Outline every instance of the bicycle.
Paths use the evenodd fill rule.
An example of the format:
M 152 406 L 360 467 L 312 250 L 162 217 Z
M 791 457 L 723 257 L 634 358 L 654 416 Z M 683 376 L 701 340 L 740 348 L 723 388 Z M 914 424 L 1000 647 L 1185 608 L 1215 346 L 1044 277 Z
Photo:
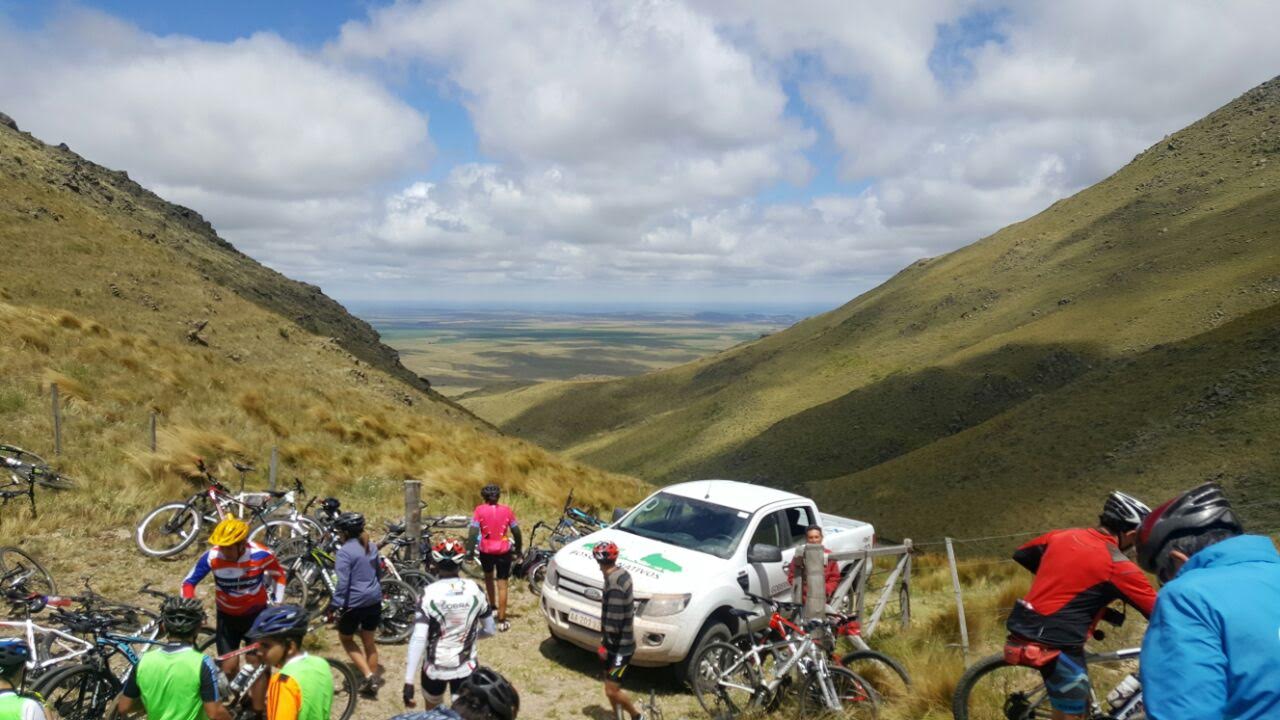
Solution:
M 1030 720 L 1050 717 L 1050 710 L 1047 692 L 1039 670 L 1029 666 L 1007 664 L 1003 653 L 981 659 L 970 666 L 960 678 L 951 704 L 954 720 Z M 1106 698 L 1109 709 L 1104 709 L 1094 689 L 1099 683 L 1091 681 L 1089 708 L 1085 716 L 1090 720 L 1135 720 L 1144 715 L 1142 688 L 1121 692 L 1125 679 Z M 1123 674 L 1136 680 L 1136 664 L 1141 648 L 1129 648 L 1101 653 L 1087 653 L 1085 658 L 1092 675 L 1107 676 Z M 1102 619 L 1117 627 L 1124 623 L 1124 613 L 1109 609 Z M 1092 636 L 1098 640 L 1105 639 L 1105 633 L 1096 629 Z M 1116 668 L 1122 662 L 1128 665 Z
M 328 658 L 324 658 L 329 665 L 333 677 L 334 693 L 330 714 L 331 720 L 348 720 L 352 715 L 358 702 L 358 691 L 361 684 L 356 672 L 347 663 Z M 258 664 L 246 677 L 241 690 L 227 686 L 223 688 L 224 704 L 231 712 L 233 720 L 255 720 L 261 716 L 251 708 L 249 701 L 249 690 L 269 668 L 264 664 Z M 255 643 L 215 658 L 218 663 L 228 659 L 256 651 L 259 646 Z
M 826 617 L 807 621 L 803 629 L 783 617 L 781 611 L 792 605 L 750 595 L 754 601 L 766 603 L 774 608 L 769 617 L 769 631 L 751 635 L 745 645 L 722 641 L 709 644 L 694 658 L 695 678 L 693 689 L 699 704 L 716 720 L 734 718 L 748 712 L 776 710 L 793 689 L 798 688 L 798 711 L 801 717 L 831 715 L 878 718 L 879 697 L 867 681 L 849 669 L 832 663 L 829 651 L 817 640 L 836 629 L 836 625 Z M 739 610 L 736 614 L 744 620 L 758 618 L 753 612 Z
M 436 580 L 437 576 L 422 570 L 407 568 L 401 569 L 406 563 L 395 558 L 406 558 L 411 541 L 403 536 L 405 525 L 387 522 L 383 524 L 386 532 L 377 545 L 380 556 L 380 566 L 385 573 L 390 574 L 393 578 L 409 585 L 419 597 L 425 587 Z
M 286 572 L 286 596 L 291 596 L 289 600 L 302 606 L 314 617 L 318 617 L 334 596 L 337 586 L 334 554 L 331 549 L 312 542 L 309 538 L 297 538 L 283 546 L 280 561 Z M 381 617 L 375 639 L 380 644 L 394 644 L 404 642 L 411 635 L 416 617 L 419 594 L 414 588 L 404 581 L 389 577 L 380 580 L 383 595 Z
M 72 489 L 75 485 L 75 481 L 52 470 L 44 459 L 35 454 L 12 445 L 0 445 L 0 466 L 9 471 L 9 481 L 0 485 L 0 506 L 6 505 L 12 500 L 26 497 L 29 503 L 33 518 L 38 517 L 35 496 L 35 486 L 58 490 Z
M 233 494 L 199 461 L 198 466 L 208 484 L 207 488 L 190 496 L 186 500 L 166 503 L 154 509 L 144 516 L 135 529 L 135 542 L 144 555 L 159 558 L 171 557 L 183 551 L 195 541 L 203 527 L 216 525 L 222 518 L 233 514 L 244 519 L 253 527 L 249 539 L 272 547 L 287 539 L 300 536 L 320 538 L 326 532 L 316 521 L 297 509 L 296 498 L 305 492 L 301 482 L 295 479 L 292 490 Z M 286 516 L 273 518 L 273 514 L 285 507 L 291 508 Z M 248 466 L 236 465 L 242 472 L 253 469 Z
M 541 586 L 544 581 L 548 564 L 551 558 L 559 548 L 556 544 L 556 536 L 552 527 L 539 520 L 530 531 L 529 546 L 524 555 L 512 568 L 512 574 L 517 577 L 524 578 L 531 592 L 535 595 L 541 595 Z M 545 547 L 540 547 L 536 544 L 539 530 L 547 531 L 552 541 Z
M 31 595 L 56 595 L 56 584 L 52 576 L 30 554 L 19 548 L 11 546 L 2 546 L 0 550 L 0 593 L 7 597 L 15 593 Z
M 634 703 L 636 707 L 646 720 L 663 720 L 663 714 L 656 700 L 656 692 L 651 689 L 648 694 L 647 698 Z M 615 708 L 615 720 L 630 720 L 629 714 L 620 706 Z

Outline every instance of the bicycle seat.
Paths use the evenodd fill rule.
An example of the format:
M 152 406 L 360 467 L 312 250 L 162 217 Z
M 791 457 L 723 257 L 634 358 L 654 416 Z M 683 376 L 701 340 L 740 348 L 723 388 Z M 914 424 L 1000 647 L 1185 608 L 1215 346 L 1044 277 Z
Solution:
M 291 491 L 281 490 L 267 490 L 267 494 L 274 498 L 281 498 L 288 494 Z
M 255 471 L 256 469 L 253 465 L 249 464 L 244 464 L 237 462 L 232 461 L 233 467 L 238 471 L 242 473 L 247 473 Z
M 394 523 L 387 520 L 384 524 L 387 531 L 394 534 L 404 534 L 407 525 L 404 522 Z
M 749 620 L 758 617 L 758 614 L 754 612 L 737 608 L 730 608 L 728 612 L 732 616 L 740 619 Z

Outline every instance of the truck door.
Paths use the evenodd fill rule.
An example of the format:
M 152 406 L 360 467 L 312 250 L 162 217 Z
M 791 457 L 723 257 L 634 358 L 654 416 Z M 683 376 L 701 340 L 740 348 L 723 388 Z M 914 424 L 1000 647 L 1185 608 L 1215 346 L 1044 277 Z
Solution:
M 785 562 L 777 563 L 759 563 L 748 567 L 747 571 L 751 588 L 751 592 L 784 600 L 790 600 L 790 588 L 785 571 Z M 780 514 L 775 511 L 761 515 L 751 537 L 748 547 L 752 544 L 768 544 L 782 549 L 786 547 L 786 539 L 783 534 Z

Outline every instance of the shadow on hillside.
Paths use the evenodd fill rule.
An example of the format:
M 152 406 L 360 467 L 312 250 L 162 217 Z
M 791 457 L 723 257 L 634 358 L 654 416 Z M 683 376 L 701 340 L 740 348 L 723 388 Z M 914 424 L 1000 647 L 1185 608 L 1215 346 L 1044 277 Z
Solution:
M 886 461 L 990 419 L 1036 395 L 1058 389 L 1107 361 L 1096 348 L 1088 345 L 1040 345 L 1012 344 L 954 366 L 926 368 L 917 372 L 895 375 L 779 421 L 762 433 L 680 474 L 695 477 L 726 477 L 792 487 L 810 481 L 849 474 Z

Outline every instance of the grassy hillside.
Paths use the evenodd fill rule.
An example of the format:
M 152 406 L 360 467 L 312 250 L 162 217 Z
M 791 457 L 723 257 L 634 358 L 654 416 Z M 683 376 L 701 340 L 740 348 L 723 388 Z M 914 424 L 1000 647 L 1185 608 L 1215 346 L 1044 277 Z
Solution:
M 191 491 L 181 478 L 191 473 L 198 455 L 220 464 L 224 472 L 234 456 L 265 464 L 272 446 L 280 447 L 283 478 L 301 477 L 315 490 L 339 490 L 359 507 L 373 503 L 393 508 L 406 475 L 423 478 L 426 495 L 473 499 L 480 485 L 495 480 L 539 503 L 558 506 L 570 485 L 587 501 L 604 507 L 635 494 L 638 482 L 558 458 L 524 441 L 503 437 L 461 409 L 428 392 L 371 330 L 313 287 L 293 282 L 251 260 L 217 237 L 194 212 L 166 203 L 129 180 L 0 122 L 0 440 L 52 455 L 49 385 L 57 382 L 64 402 L 64 470 L 82 478 L 82 490 L 43 501 L 39 524 L 11 505 L 0 516 L 0 544 L 30 532 L 80 524 L 90 508 L 97 524 L 127 528 L 144 508 Z M 149 452 L 146 430 L 150 411 L 159 412 L 159 448 Z
M 1280 302 L 1280 81 L 1272 80 L 1148 149 L 1114 175 L 1037 215 L 946 256 L 918 261 L 881 286 L 840 308 L 752 344 L 667 371 L 628 380 L 548 386 L 468 401 L 469 407 L 504 429 L 603 467 L 666 481 L 693 476 L 729 476 L 791 487 L 816 481 L 836 508 L 873 516 L 897 534 L 968 524 L 972 519 L 921 521 L 906 493 L 970 479 L 970 502 L 983 503 L 982 525 L 1028 526 L 1015 512 L 1051 480 L 1072 486 L 1072 497 L 1091 496 L 1111 484 L 1134 485 L 1132 466 L 1099 475 L 1094 456 L 1072 449 L 1123 443 L 1140 430 L 1147 401 L 1181 408 L 1204 389 L 1179 383 L 1151 352 L 1159 345 L 1207 349 L 1233 331 L 1268 322 L 1265 310 Z M 1263 395 L 1237 399 L 1235 433 L 1219 438 L 1224 465 L 1213 472 L 1254 472 L 1247 441 L 1272 446 L 1280 431 L 1265 419 Z M 1184 471 L 1149 476 L 1138 488 L 1159 494 L 1207 471 L 1211 463 L 1198 444 L 1169 440 L 1161 463 Z M 1071 406 L 1099 378 L 1112 378 L 1085 413 Z M 1215 365 L 1187 360 L 1178 368 L 1187 381 Z M 887 504 L 881 509 L 855 490 L 874 487 Z M 1038 476 L 1027 469 L 1050 457 L 1055 472 Z M 997 433 L 1012 424 L 1026 430 L 1015 441 Z M 981 493 L 989 485 L 1019 492 Z

